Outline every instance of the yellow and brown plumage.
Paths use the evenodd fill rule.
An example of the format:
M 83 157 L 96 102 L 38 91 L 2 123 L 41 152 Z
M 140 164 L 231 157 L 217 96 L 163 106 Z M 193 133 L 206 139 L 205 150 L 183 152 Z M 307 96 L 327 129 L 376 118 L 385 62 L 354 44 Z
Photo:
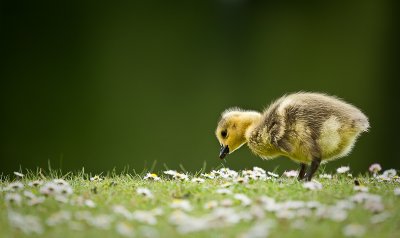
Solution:
M 305 178 L 310 181 L 320 163 L 345 156 L 350 152 L 356 140 L 360 133 L 368 130 L 369 126 L 368 118 L 356 107 L 335 97 L 317 93 L 305 93 L 301 92 L 283 96 L 271 104 L 262 114 L 255 111 L 247 111 L 237 108 L 229 109 L 223 112 L 216 131 L 216 135 L 221 145 L 220 159 L 224 157 L 246 143 L 252 152 L 265 159 L 272 158 L 282 155 L 300 163 L 301 167 L 299 175 L 299 179 Z M 306 164 L 311 164 L 309 171 L 305 174 Z

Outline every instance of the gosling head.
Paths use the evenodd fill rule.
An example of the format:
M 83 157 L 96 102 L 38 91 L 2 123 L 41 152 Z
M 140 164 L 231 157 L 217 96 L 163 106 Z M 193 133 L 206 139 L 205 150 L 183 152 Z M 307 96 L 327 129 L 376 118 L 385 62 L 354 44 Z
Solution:
M 216 136 L 221 146 L 219 157 L 220 159 L 224 159 L 226 155 L 231 153 L 239 148 L 247 142 L 246 133 L 251 126 L 256 124 L 261 118 L 261 114 L 257 112 L 253 111 L 245 111 L 241 109 L 237 108 L 233 108 L 227 110 L 223 112 L 220 120 L 217 127 L 216 132 Z

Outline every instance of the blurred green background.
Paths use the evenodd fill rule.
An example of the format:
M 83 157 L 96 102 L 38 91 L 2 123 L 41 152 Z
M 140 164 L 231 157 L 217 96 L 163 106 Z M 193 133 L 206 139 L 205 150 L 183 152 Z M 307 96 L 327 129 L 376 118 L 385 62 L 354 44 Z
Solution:
M 179 169 L 179 164 L 190 171 L 198 171 L 206 161 L 208 169 L 220 166 L 219 145 L 213 134 L 221 112 L 228 107 L 237 106 L 248 109 L 261 110 L 273 100 L 286 93 L 297 91 L 318 91 L 336 95 L 361 108 L 370 119 L 371 131 L 361 136 L 352 153 L 345 158 L 330 163 L 326 168 L 329 172 L 341 165 L 350 165 L 354 172 L 366 171 L 371 162 L 380 162 L 384 168 L 400 168 L 399 131 L 396 125 L 399 108 L 397 104 L 397 64 L 395 52 L 398 42 L 394 2 L 383 0 L 369 1 L 297 2 L 234 0 L 215 0 L 211 1 L 138 1 L 134 3 L 116 3 L 54 1 L 45 3 L 12 1 L 2 1 L 0 7 L 1 64 L 0 103 L 0 173 L 6 174 L 20 169 L 47 168 L 49 160 L 53 168 L 60 168 L 64 171 L 81 169 L 95 173 L 114 169 L 121 170 L 126 166 L 139 172 L 157 162 L 155 170 L 164 169 L 164 164 L 170 169 Z M 225 165 L 236 170 L 258 166 L 271 170 L 279 166 L 278 171 L 297 169 L 297 165 L 286 158 L 264 161 L 253 155 L 244 147 L 228 157 Z

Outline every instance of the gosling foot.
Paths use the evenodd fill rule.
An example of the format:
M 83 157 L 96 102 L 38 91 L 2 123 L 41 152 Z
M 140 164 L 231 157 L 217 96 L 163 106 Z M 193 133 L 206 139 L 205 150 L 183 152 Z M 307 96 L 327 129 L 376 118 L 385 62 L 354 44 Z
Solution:
M 319 158 L 314 158 L 311 163 L 310 167 L 306 175 L 305 176 L 305 180 L 307 181 L 311 181 L 312 178 L 315 173 L 319 167 L 321 162 L 321 159 Z
M 300 181 L 304 179 L 305 177 L 306 168 L 306 164 L 302 163 L 300 165 L 300 170 L 298 176 L 298 181 Z

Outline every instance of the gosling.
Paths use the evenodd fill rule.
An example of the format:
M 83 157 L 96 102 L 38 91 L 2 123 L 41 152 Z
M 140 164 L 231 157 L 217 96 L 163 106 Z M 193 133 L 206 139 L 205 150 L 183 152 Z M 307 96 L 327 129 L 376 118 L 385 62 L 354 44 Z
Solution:
M 338 98 L 319 93 L 312 93 L 300 92 L 283 96 L 271 104 L 262 114 L 256 111 L 249 111 L 238 108 L 231 108 L 224 111 L 216 129 L 216 136 L 221 146 L 219 158 L 224 159 L 226 155 L 232 153 L 246 143 L 252 152 L 264 159 L 270 159 L 280 156 L 285 156 L 300 164 L 298 179 L 310 181 L 320 164 L 347 155 L 351 150 L 360 134 L 367 131 L 369 127 L 368 118 L 356 107 Z

